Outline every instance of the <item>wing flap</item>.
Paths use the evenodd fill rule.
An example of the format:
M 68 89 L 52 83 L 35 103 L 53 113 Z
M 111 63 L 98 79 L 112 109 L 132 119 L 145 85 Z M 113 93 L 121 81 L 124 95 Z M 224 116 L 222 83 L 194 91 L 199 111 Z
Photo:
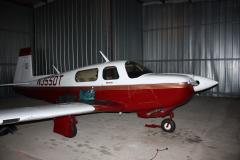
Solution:
M 81 103 L 70 103 L 66 104 L 53 104 L 40 106 L 34 107 L 28 107 L 18 108 L 14 109 L 0 110 L 0 125 L 12 124 L 22 122 L 32 121 L 39 120 L 48 119 L 69 115 L 77 115 L 82 114 L 91 113 L 95 111 L 95 109 L 92 105 Z

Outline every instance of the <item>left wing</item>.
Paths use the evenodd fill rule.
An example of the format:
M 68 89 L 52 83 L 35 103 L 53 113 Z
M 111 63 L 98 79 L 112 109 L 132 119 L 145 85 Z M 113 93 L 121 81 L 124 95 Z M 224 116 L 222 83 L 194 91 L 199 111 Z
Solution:
M 0 84 L 0 87 L 15 86 L 22 85 L 30 84 L 28 82 L 24 82 L 22 83 L 14 83 L 4 84 Z
M 13 124 L 21 122 L 33 121 L 38 120 L 48 119 L 70 115 L 77 115 L 82 114 L 91 113 L 95 111 L 95 108 L 91 105 L 83 103 L 67 103 L 65 104 L 53 104 L 45 105 L 34 107 L 25 107 L 21 108 L 9 109 L 0 110 L 0 125 L 4 125 Z

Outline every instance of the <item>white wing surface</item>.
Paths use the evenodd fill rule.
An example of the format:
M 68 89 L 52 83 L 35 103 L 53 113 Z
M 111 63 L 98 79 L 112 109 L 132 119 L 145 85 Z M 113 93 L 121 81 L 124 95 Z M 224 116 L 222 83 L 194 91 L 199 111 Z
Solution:
M 14 83 L 4 84 L 0 84 L 0 87 L 15 86 L 22 85 L 26 85 L 30 83 L 27 82 L 25 83 Z
M 64 104 L 55 104 L 45 105 L 34 107 L 27 107 L 11 109 L 0 110 L 0 125 L 14 124 L 15 123 L 31 121 L 47 119 L 64 116 L 71 115 L 77 115 L 82 114 L 91 113 L 95 111 L 95 108 L 91 105 L 86 104 L 82 103 L 68 103 Z

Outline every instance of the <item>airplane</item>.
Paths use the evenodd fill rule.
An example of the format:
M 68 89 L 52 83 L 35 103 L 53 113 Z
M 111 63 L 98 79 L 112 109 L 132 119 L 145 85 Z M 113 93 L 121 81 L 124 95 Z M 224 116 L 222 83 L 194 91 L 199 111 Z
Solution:
M 0 86 L 13 86 L 15 91 L 28 97 L 34 98 L 50 102 L 50 104 L 36 107 L 27 107 L 11 109 L 6 109 L 0 110 L 0 135 L 5 135 L 16 130 L 15 124 L 43 120 L 53 119 L 54 123 L 53 130 L 56 133 L 69 138 L 76 136 L 77 132 L 76 124 L 77 122 L 75 116 L 77 115 L 104 112 L 115 112 L 120 114 L 123 112 L 135 112 L 139 118 L 164 118 L 159 126 L 166 132 L 173 132 L 177 126 L 173 120 L 174 115 L 173 110 L 186 103 L 192 98 L 194 94 L 216 86 L 218 82 L 214 80 L 199 76 L 187 74 L 177 74 L 169 73 L 157 74 L 140 64 L 132 61 L 114 61 L 110 62 L 104 54 L 100 52 L 105 61 L 104 63 L 92 65 L 70 71 L 64 73 L 60 73 L 57 68 L 53 66 L 57 74 L 46 75 L 42 76 L 33 76 L 31 48 L 21 48 L 18 59 L 13 84 L 3 84 Z

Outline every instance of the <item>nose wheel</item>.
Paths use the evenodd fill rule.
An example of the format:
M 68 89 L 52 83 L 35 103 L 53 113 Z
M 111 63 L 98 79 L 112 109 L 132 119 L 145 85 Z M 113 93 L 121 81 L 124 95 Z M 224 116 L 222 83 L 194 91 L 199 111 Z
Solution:
M 161 125 L 155 124 L 145 124 L 145 127 L 156 128 L 162 128 L 163 131 L 168 132 L 170 133 L 175 131 L 176 127 L 176 125 L 174 121 L 173 120 L 174 114 L 175 113 L 171 112 L 168 114 L 170 117 L 163 120 L 162 119 Z
M 175 123 L 171 118 L 166 118 L 168 119 L 164 119 L 161 124 L 161 129 L 162 127 L 163 131 L 168 132 L 174 132 L 175 128 L 176 128 L 176 124 Z

